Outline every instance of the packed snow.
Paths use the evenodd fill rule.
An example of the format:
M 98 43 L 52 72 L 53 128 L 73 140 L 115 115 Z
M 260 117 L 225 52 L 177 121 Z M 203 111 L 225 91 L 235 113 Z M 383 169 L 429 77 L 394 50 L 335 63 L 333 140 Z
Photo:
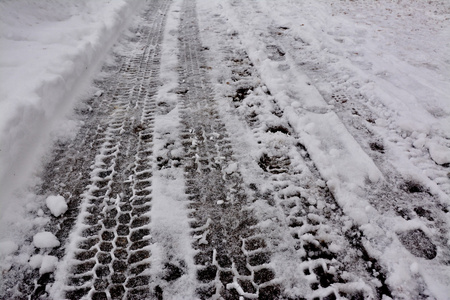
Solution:
M 12 241 L 8 240 L 5 240 L 0 242 L 0 256 L 3 256 L 11 254 L 18 250 L 18 245 Z

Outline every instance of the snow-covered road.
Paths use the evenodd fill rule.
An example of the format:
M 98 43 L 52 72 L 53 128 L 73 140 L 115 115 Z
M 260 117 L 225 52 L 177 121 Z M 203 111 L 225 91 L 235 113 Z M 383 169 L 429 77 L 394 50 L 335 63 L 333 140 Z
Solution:
M 450 299 L 450 21 L 450 2 L 439 0 L 426 1 L 226 0 L 80 1 L 77 5 L 62 2 L 13 0 L 1 2 L 0 168 L 0 299 L 428 299 Z

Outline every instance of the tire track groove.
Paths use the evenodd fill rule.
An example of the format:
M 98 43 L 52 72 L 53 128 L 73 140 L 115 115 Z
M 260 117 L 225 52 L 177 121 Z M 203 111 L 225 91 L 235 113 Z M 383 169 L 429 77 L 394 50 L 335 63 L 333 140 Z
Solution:
M 294 248 L 302 261 L 299 265 L 310 285 L 311 295 L 314 299 L 334 299 L 338 297 L 368 297 L 375 294 L 380 298 L 384 295 L 390 296 L 389 288 L 385 284 L 386 276 L 379 263 L 366 252 L 362 241 L 363 233 L 355 226 L 341 230 L 346 227 L 344 223 L 345 215 L 328 189 L 310 156 L 295 134 L 293 128 L 281 118 L 283 113 L 276 100 L 264 84 L 250 86 L 247 76 L 234 76 L 238 94 L 243 85 L 248 90 L 263 89 L 268 103 L 257 108 L 250 102 L 246 102 L 247 92 L 239 102 L 231 97 L 235 108 L 246 106 L 243 120 L 245 120 L 254 133 L 256 139 L 266 141 L 263 152 L 257 164 L 267 174 L 266 181 L 273 188 L 256 197 L 265 197 L 284 212 L 286 225 L 291 235 Z M 244 50 L 235 57 L 230 57 L 229 63 L 233 74 L 251 74 L 259 79 L 254 82 L 262 82 Z M 356 272 L 345 280 L 343 274 L 348 273 L 348 267 L 342 263 L 350 258 L 355 261 Z M 352 287 L 361 275 L 367 280 L 366 285 L 359 288 Z M 333 249 L 331 244 L 338 242 L 345 245 L 346 253 Z M 370 287 L 369 279 L 373 276 L 379 280 L 380 286 Z M 272 141 L 283 140 L 283 148 Z M 259 118 L 248 118 L 253 114 Z
M 211 87 L 204 71 L 205 64 L 199 34 L 195 3 L 184 1 L 181 17 L 180 34 L 180 85 L 178 93 L 182 101 L 181 122 L 184 128 L 181 135 L 186 154 L 185 163 L 186 192 L 189 196 L 189 203 L 193 241 L 193 247 L 197 253 L 194 258 L 197 268 L 197 279 L 199 283 L 197 294 L 202 299 L 236 299 L 240 297 L 247 299 L 257 298 L 262 299 L 276 298 L 279 291 L 278 286 L 270 283 L 271 269 L 265 267 L 270 260 L 270 253 L 266 250 L 264 239 L 258 235 L 258 230 L 253 226 L 258 223 L 249 207 L 248 198 L 243 187 L 243 183 L 232 150 L 228 135 L 216 109 Z
M 292 278 L 293 274 L 277 269 L 285 280 L 281 286 L 280 296 L 284 299 L 336 299 L 342 297 L 358 299 L 375 297 L 381 299 L 384 295 L 391 296 L 390 290 L 386 283 L 386 272 L 376 260 L 368 254 L 364 246 L 365 238 L 359 229 L 352 225 L 351 221 L 343 212 L 329 190 L 305 147 L 284 116 L 284 112 L 278 101 L 264 83 L 242 45 L 237 32 L 230 34 L 224 17 L 217 14 L 210 18 L 214 20 L 210 30 L 216 33 L 226 30 L 225 40 L 211 49 L 212 63 L 222 65 L 221 72 L 226 76 L 217 78 L 222 87 L 224 100 L 228 99 L 227 113 L 235 114 L 244 124 L 240 125 L 253 133 L 254 138 L 259 146 L 259 158 L 246 164 L 254 167 L 244 172 L 244 179 L 251 193 L 252 202 L 264 201 L 268 205 L 261 214 L 266 214 L 273 206 L 281 213 L 274 213 L 273 233 L 264 231 L 270 238 L 268 248 L 275 253 L 296 253 L 292 257 L 293 270 L 307 281 L 306 288 L 299 283 L 303 280 Z M 276 62 L 284 60 L 285 52 L 273 46 L 267 48 L 269 58 Z M 217 51 L 221 52 L 221 59 L 217 62 Z M 292 287 L 298 284 L 297 292 Z
M 87 296 L 93 299 L 141 299 L 149 296 L 148 284 L 151 277 L 145 273 L 150 265 L 150 252 L 149 248 L 151 244 L 149 212 L 151 208 L 151 200 L 153 137 L 153 128 L 154 114 L 156 107 L 154 99 L 158 87 L 160 46 L 164 29 L 167 11 L 170 5 L 170 1 L 156 1 L 145 14 L 145 24 L 139 30 L 141 38 L 134 47 L 138 49 L 114 76 L 118 80 L 111 91 L 107 91 L 100 97 L 109 98 L 108 106 L 107 127 L 100 145 L 100 150 L 93 160 L 88 188 L 82 196 L 87 202 L 82 209 L 77 230 L 81 235 L 72 242 L 77 247 L 72 254 L 68 253 L 69 261 L 71 265 L 70 275 L 65 284 L 65 298 L 77 299 Z

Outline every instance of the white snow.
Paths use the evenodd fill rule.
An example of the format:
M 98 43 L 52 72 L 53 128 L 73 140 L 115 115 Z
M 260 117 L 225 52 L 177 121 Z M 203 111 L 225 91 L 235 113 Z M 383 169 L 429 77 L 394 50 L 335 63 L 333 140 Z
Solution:
M 416 274 L 419 272 L 419 265 L 415 262 L 410 265 L 410 269 L 411 273 Z
M 422 217 L 407 221 L 400 217 L 387 214 L 370 204 L 368 198 L 390 179 L 393 167 L 404 180 L 410 180 L 423 184 L 446 207 L 450 206 L 450 180 L 445 166 L 449 161 L 450 117 L 450 67 L 448 57 L 450 50 L 450 1 L 339 1 L 317 0 L 295 1 L 288 0 L 243 2 L 237 1 L 210 2 L 201 1 L 204 35 L 211 50 L 229 51 L 226 35 L 233 35 L 237 45 L 243 45 L 262 78 L 262 91 L 269 91 L 284 113 L 282 120 L 293 127 L 339 204 L 350 218 L 344 221 L 345 227 L 358 226 L 370 242 L 365 245 L 368 251 L 389 269 L 387 281 L 400 297 L 411 297 L 417 287 L 417 274 L 426 279 L 432 296 L 444 300 L 450 281 L 448 267 L 440 267 L 437 261 L 417 260 L 402 246 L 395 233 L 418 227 L 431 237 L 438 234 L 427 226 Z M 243 156 L 260 157 L 251 141 L 242 141 L 245 130 L 231 124 L 236 121 L 229 116 L 230 132 L 236 131 L 235 137 Z M 227 95 L 228 90 L 219 83 L 231 83 L 230 76 L 220 64 L 220 60 L 211 55 L 212 61 L 208 62 L 221 71 L 211 71 L 216 77 L 219 92 Z M 384 145 L 383 157 L 376 161 L 367 146 L 372 136 L 378 136 Z M 259 96 L 256 88 L 242 103 L 254 107 L 260 105 L 253 95 Z M 362 98 L 326 102 L 323 98 L 343 94 Z M 270 59 L 271 50 L 278 47 L 287 53 L 279 60 Z M 365 111 L 353 106 L 353 115 L 345 115 L 342 111 L 351 111 L 352 107 L 344 107 L 353 101 L 363 103 Z M 358 117 L 368 124 L 366 132 L 358 136 L 358 130 L 363 133 L 365 128 L 358 128 Z M 223 25 L 224 31 L 219 25 L 211 26 L 208 17 Z M 450 220 L 448 214 L 441 216 L 447 227 Z M 259 121 L 270 124 L 271 120 L 259 117 Z M 314 69 L 307 76 L 302 69 Z M 400 181 L 388 184 L 398 185 L 402 179 L 393 178 Z M 432 277 L 436 279 L 434 284 L 428 284 Z M 278 148 L 284 147 L 280 138 Z M 370 116 L 359 116 L 368 111 Z M 272 213 L 265 208 L 265 215 Z
M 58 258 L 55 256 L 48 255 L 44 255 L 42 258 L 42 261 L 40 266 L 39 273 L 42 274 L 53 272 L 56 268 L 56 266 L 58 262 Z
M 67 209 L 61 198 L 49 198 L 47 202 L 45 197 L 35 195 L 30 187 L 41 183 L 35 176 L 41 169 L 43 154 L 48 153 L 54 138 L 65 140 L 74 138 L 80 125 L 80 121 L 72 119 L 72 107 L 89 91 L 92 77 L 103 63 L 110 48 L 120 35 L 128 26 L 139 9 L 145 3 L 135 0 L 92 0 L 70 1 L 36 0 L 8 0 L 0 2 L 0 245 L 2 252 L 0 266 L 2 272 L 6 272 L 14 264 L 22 265 L 27 263 L 29 257 L 35 250 L 34 246 L 46 249 L 59 246 L 60 242 L 49 232 L 40 232 L 49 221 L 42 208 L 47 204 L 53 216 L 62 215 Z M 56 262 L 54 258 L 48 256 L 40 272 L 51 272 Z M 30 246 L 28 241 L 34 234 L 33 242 Z M 18 256 L 12 254 L 17 250 L 21 251 Z
M 226 174 L 231 174 L 237 171 L 238 168 L 238 164 L 237 163 L 233 163 L 231 164 L 224 170 Z
M 39 232 L 33 236 L 33 243 L 35 247 L 40 248 L 50 248 L 59 247 L 60 243 L 54 234 L 50 232 Z
M 53 272 L 56 268 L 57 262 L 58 264 L 58 260 L 57 256 L 36 254 L 31 257 L 29 261 L 30 266 L 35 269 L 39 269 L 39 274 L 43 274 Z
M 161 278 L 165 263 L 169 262 L 187 270 L 187 272 L 174 282 L 164 287 L 164 297 L 175 299 L 188 299 L 195 298 L 194 293 L 195 279 L 194 262 L 192 258 L 195 253 L 191 246 L 192 240 L 186 206 L 188 202 L 186 197 L 183 170 L 182 166 L 158 169 L 154 163 L 152 202 L 152 209 L 149 214 L 151 218 L 152 238 L 154 244 L 151 249 L 153 259 L 151 271 L 155 278 Z M 177 95 L 173 91 L 178 85 L 178 36 L 177 31 L 180 21 L 180 15 L 182 0 L 174 0 L 169 11 L 166 25 L 161 56 L 161 78 L 163 83 L 159 88 L 156 99 L 157 102 L 166 102 L 172 109 L 166 114 L 156 114 L 155 122 L 154 157 L 162 157 L 181 158 L 183 154 L 182 147 L 178 138 L 180 134 L 179 112 L 180 108 Z M 172 143 L 171 149 L 166 147 Z M 158 282 L 154 284 L 162 284 Z
M 5 256 L 11 254 L 16 251 L 18 250 L 18 246 L 15 242 L 8 240 L 4 240 L 6 241 L 0 241 L 0 256 Z
M 37 269 L 41 267 L 43 260 L 43 258 L 44 256 L 40 254 L 35 254 L 37 255 L 34 255 L 30 258 L 29 263 L 32 268 Z
M 107 51 L 130 21 L 132 15 L 140 4 L 138 0 L 86 0 L 78 1 L 22 0 L 14 1 L 10 0 L 0 2 L 0 191 L 0 217 L 6 212 L 14 190 L 29 179 L 31 172 L 38 166 L 40 157 L 45 151 L 50 137 L 49 132 L 54 129 L 59 120 L 66 119 L 66 115 L 83 92 L 93 75 L 101 65 Z
M 68 206 L 65 199 L 61 196 L 59 195 L 55 196 L 51 195 L 46 198 L 46 204 L 49 209 L 54 216 L 58 217 L 63 214 L 68 210 Z
M 449 146 L 445 146 L 430 142 L 428 145 L 429 152 L 431 157 L 436 163 L 441 165 L 450 163 L 450 148 Z
M 280 122 L 273 115 L 262 121 L 269 125 L 281 122 L 292 127 L 293 133 L 306 148 L 324 181 L 319 180 L 320 186 L 329 188 L 347 216 L 342 220 L 345 230 L 358 225 L 367 239 L 366 249 L 389 270 L 387 281 L 405 299 L 414 291 L 418 277 L 427 283 L 429 297 L 448 299 L 450 282 L 449 267 L 414 257 L 401 244 L 395 233 L 420 228 L 432 239 L 439 233 L 423 218 L 408 220 L 382 212 L 368 202 L 371 190 L 382 186 L 387 179 L 386 166 L 393 167 L 400 177 L 422 183 L 443 207 L 450 208 L 450 182 L 447 165 L 450 159 L 450 2 L 442 0 L 418 1 L 341 1 L 321 0 L 213 1 L 203 0 L 199 2 L 202 30 L 209 31 L 208 10 L 217 13 L 227 27 L 221 34 L 240 40 L 264 83 L 246 96 L 246 101 L 257 107 L 259 94 L 269 92 L 284 113 Z M 47 152 L 55 130 L 67 138 L 74 137 L 79 123 L 67 119 L 71 109 L 84 94 L 111 46 L 131 21 L 144 0 L 90 0 L 68 1 L 36 0 L 6 0 L 0 2 L 0 262 L 2 273 L 16 263 L 27 263 L 42 274 L 59 270 L 63 275 L 68 264 L 65 260 L 58 265 L 58 258 L 44 252 L 61 245 L 54 234 L 42 230 L 52 217 L 41 210 L 45 204 L 54 217 L 62 217 L 69 207 L 62 195 L 36 196 L 26 189 L 37 181 L 33 173 L 39 170 L 43 154 Z M 152 233 L 157 244 L 152 249 L 152 256 L 156 261 L 151 270 L 157 277 L 169 250 L 178 253 L 176 258 L 186 261 L 189 275 L 194 272 L 182 172 L 164 169 L 155 171 L 152 210 Z M 178 86 L 177 35 L 182 1 L 175 0 L 166 24 L 159 89 L 157 103 L 165 103 L 173 108 L 169 113 L 155 117 L 154 155 L 180 158 L 184 155 L 180 144 L 168 151 L 164 146 L 179 139 L 177 95 L 172 91 Z M 256 140 L 230 116 L 226 121 L 240 138 L 237 152 L 247 159 L 228 165 L 224 171 L 229 174 L 242 170 L 253 170 L 250 164 L 261 156 Z M 326 97 L 336 93 L 362 95 L 362 103 L 373 118 L 366 127 L 370 134 L 358 136 L 352 122 L 360 116 L 356 113 L 350 119 L 344 112 L 352 99 L 334 103 L 325 101 Z M 283 264 L 278 267 L 280 274 L 295 273 L 299 280 L 292 289 L 310 288 L 289 253 L 274 253 L 274 260 Z M 172 296 L 192 297 L 195 278 L 184 275 L 168 293 Z M 260 226 L 270 228 L 277 219 L 276 210 L 256 201 L 253 207 L 267 219 Z M 376 161 L 366 145 L 371 134 L 380 138 L 386 152 Z M 286 47 L 283 61 L 273 61 L 267 44 Z M 217 79 L 229 80 L 229 74 L 220 74 L 220 60 L 207 61 Z M 225 37 L 218 35 L 208 41 L 212 49 L 217 49 Z M 70 251 L 77 242 L 74 238 L 82 229 L 76 227 L 67 246 Z M 270 36 L 269 30 L 285 27 L 276 39 Z M 332 242 L 330 251 L 342 251 L 340 242 Z M 287 142 L 281 137 L 276 138 L 277 147 L 283 148 Z M 317 65 L 317 75 L 301 71 Z M 449 225 L 450 215 L 440 212 L 440 218 Z M 25 242 L 26 234 L 34 235 L 32 246 Z M 205 243 L 207 231 L 194 237 Z M 96 90 L 90 93 L 99 98 L 104 91 Z M 256 182 L 260 173 L 248 174 Z M 316 204 L 316 198 L 307 198 L 311 205 Z M 324 203 L 317 203 L 318 210 L 324 207 Z M 19 249 L 22 254 L 12 258 Z

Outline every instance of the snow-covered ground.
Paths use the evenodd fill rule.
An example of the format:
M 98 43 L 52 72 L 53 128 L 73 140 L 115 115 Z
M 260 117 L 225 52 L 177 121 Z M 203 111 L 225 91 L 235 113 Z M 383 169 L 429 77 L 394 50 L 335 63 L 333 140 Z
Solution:
M 363 293 L 366 297 L 385 295 L 397 299 L 449 299 L 450 287 L 450 0 L 308 0 L 224 1 L 196 0 L 199 32 L 206 63 L 198 66 L 209 77 L 219 111 L 235 153 L 223 170 L 223 179 L 241 174 L 249 196 L 257 198 L 250 206 L 260 223 L 257 227 L 273 254 L 271 262 L 262 265 L 274 269 L 278 277 L 259 286 L 256 292 L 244 291 L 236 279 L 226 287 L 235 288 L 242 295 L 253 297 L 271 283 L 283 285 L 283 297 L 326 297 L 330 293 Z M 0 268 L 4 275 L 15 265 L 27 265 L 43 274 L 55 272 L 56 279 L 52 295 L 62 296 L 68 264 L 73 260 L 78 235 L 89 205 L 85 202 L 70 241 L 59 241 L 48 225 L 72 209 L 64 196 L 36 192 L 44 163 L 49 161 L 54 141 L 73 140 L 83 122 L 71 113 L 74 107 L 93 95 L 100 98 L 103 92 L 92 87 L 92 79 L 107 76 L 98 72 L 104 63 L 114 66 L 114 59 L 107 55 L 114 44 L 130 25 L 134 29 L 126 34 L 131 38 L 141 39 L 137 14 L 149 2 L 96 0 L 68 1 L 9 0 L 0 2 Z M 183 95 L 209 89 L 203 80 L 185 88 L 186 80 L 180 80 L 180 66 L 193 67 L 189 61 L 184 65 L 179 61 L 183 50 L 179 43 L 190 39 L 180 34 L 189 28 L 191 3 L 171 2 L 160 45 L 132 51 L 161 51 L 155 102 L 158 108 L 154 120 L 152 209 L 150 213 L 152 235 L 150 276 L 158 279 L 150 286 L 165 289 L 165 296 L 187 298 L 195 293 L 195 255 L 203 248 L 190 245 L 191 234 L 202 244 L 214 229 L 210 219 L 202 226 L 187 228 L 195 215 L 186 205 L 192 178 L 186 179 L 174 161 L 201 160 L 198 156 L 184 158 L 182 135 L 195 134 L 197 129 L 184 133 L 180 121 L 187 112 L 195 110 L 178 103 Z M 299 193 L 308 201 L 307 215 L 327 225 L 319 228 L 317 236 L 329 242 L 329 249 L 345 262 L 341 265 L 320 261 L 329 274 L 342 267 L 347 285 L 340 282 L 320 290 L 309 290 L 318 279 L 303 270 L 316 268 L 298 259 L 310 253 L 299 254 L 289 250 L 293 243 L 292 212 L 286 213 L 286 195 Z M 162 281 L 168 262 L 185 271 L 175 284 Z M 62 263 L 48 250 L 66 243 L 71 245 Z M 286 175 L 265 175 L 271 167 L 289 170 Z M 93 170 L 86 200 L 100 178 Z M 106 155 L 97 152 L 94 167 L 101 168 Z M 124 57 L 130 55 L 124 47 L 125 39 L 115 53 Z M 332 193 L 333 202 L 320 198 L 323 189 Z M 358 268 L 360 260 L 366 260 L 369 276 Z M 357 246 L 342 235 L 358 234 Z M 301 240 L 314 239 L 310 233 L 302 232 Z M 335 214 L 326 221 L 328 205 Z M 268 204 L 267 195 L 274 195 L 274 203 Z M 259 266 L 251 270 L 251 277 L 263 267 Z M 192 138 L 192 151 L 200 141 Z M 213 264 L 220 269 L 214 251 Z M 226 204 L 229 199 L 222 199 L 216 205 Z M 211 141 L 221 135 L 213 133 Z M 299 186 L 288 186 L 297 180 Z M 370 291 L 375 286 L 379 294 Z
M 422 208 L 436 216 L 445 224 L 449 224 L 450 186 L 449 160 L 450 156 L 450 62 L 448 54 L 450 50 L 450 3 L 445 1 L 234 1 L 204 4 L 203 25 L 206 29 L 211 19 L 226 23 L 228 35 L 235 36 L 236 45 L 243 45 L 284 114 L 284 123 L 293 126 L 343 210 L 361 229 L 370 242 L 365 246 L 391 269 L 387 282 L 401 290 L 396 296 L 414 297 L 417 279 L 415 274 L 420 273 L 429 286 L 431 295 L 444 300 L 449 294 L 448 268 L 438 266 L 448 260 L 450 236 L 446 225 L 439 230 L 420 213 Z M 444 239 L 439 248 L 441 262 L 432 262 L 412 256 L 401 245 L 402 232 L 413 232 L 418 228 L 437 240 Z M 205 32 L 206 45 L 212 49 L 212 58 L 218 49 L 225 48 L 228 43 L 214 37 L 217 31 Z M 415 188 L 429 193 L 432 197 L 414 199 Z M 226 95 L 230 89 L 219 83 L 217 87 Z M 230 80 L 219 71 L 217 82 Z M 248 110 L 253 110 L 254 103 L 248 103 Z M 248 95 L 257 95 L 259 91 L 254 90 Z M 397 211 L 408 211 L 401 217 Z M 220 68 L 216 60 L 213 68 Z M 426 241 L 415 241 L 425 246 Z
M 107 0 L 91 1 L 58 1 L 8 0 L 0 2 L 0 191 L 0 214 L 3 215 L 11 199 L 11 192 L 22 185 L 39 164 L 39 160 L 48 148 L 49 132 L 57 127 L 68 135 L 73 135 L 76 125 L 76 121 L 68 121 L 66 116 L 71 110 L 74 104 L 85 91 L 93 76 L 101 66 L 109 49 L 117 39 L 119 35 L 130 22 L 140 1 L 121 0 L 112 2 Z

